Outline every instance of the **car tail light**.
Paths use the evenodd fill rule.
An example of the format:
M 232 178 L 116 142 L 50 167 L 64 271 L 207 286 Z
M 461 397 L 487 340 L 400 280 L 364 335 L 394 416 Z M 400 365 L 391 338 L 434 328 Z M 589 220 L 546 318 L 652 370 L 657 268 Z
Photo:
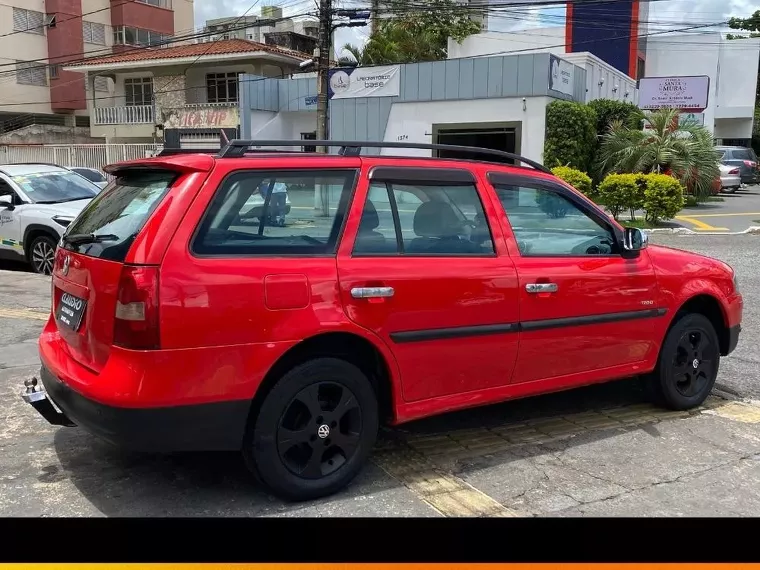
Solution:
M 756 166 L 756 162 L 747 160 L 745 160 L 743 161 L 745 165 L 751 168 L 753 168 Z
M 154 350 L 160 348 L 158 291 L 159 276 L 157 267 L 135 266 L 124 266 L 121 273 L 118 289 L 115 313 L 114 336 L 114 345 L 135 350 Z
M 728 174 L 733 175 L 738 175 L 740 172 L 741 171 L 737 168 L 729 171 Z

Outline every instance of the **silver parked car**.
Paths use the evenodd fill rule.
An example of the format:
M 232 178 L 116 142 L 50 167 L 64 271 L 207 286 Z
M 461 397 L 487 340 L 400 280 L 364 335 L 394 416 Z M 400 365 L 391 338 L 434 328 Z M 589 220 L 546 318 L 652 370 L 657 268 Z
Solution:
M 732 193 L 736 192 L 741 186 L 741 179 L 740 168 L 732 165 L 721 164 L 719 165 L 720 171 L 721 189 L 723 192 Z
M 87 167 L 68 167 L 68 169 L 84 177 L 94 184 L 102 190 L 107 186 L 109 182 L 105 175 L 98 169 Z

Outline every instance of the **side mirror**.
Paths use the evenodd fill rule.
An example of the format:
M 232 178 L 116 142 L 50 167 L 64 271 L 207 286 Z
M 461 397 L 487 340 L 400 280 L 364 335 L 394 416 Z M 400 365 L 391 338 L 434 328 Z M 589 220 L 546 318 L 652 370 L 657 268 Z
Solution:
M 646 248 L 648 243 L 648 235 L 638 228 L 625 227 L 624 231 L 623 248 L 627 251 L 634 252 L 642 250 Z
M 9 211 L 14 209 L 12 196 L 7 195 L 4 195 L 0 196 L 0 208 L 6 207 Z

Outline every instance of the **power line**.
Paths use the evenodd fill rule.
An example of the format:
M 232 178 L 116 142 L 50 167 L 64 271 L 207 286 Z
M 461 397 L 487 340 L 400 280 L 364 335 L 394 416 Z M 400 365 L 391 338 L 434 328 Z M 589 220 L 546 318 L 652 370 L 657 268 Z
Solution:
M 76 19 L 82 19 L 87 16 L 109 10 L 130 3 L 136 3 L 138 0 L 124 0 L 117 4 L 108 6 L 104 8 L 84 13 L 80 15 L 72 16 L 68 18 L 59 20 L 56 19 L 56 25 L 62 23 Z M 44 12 L 43 15 L 43 24 L 41 25 L 32 27 L 25 30 L 18 30 L 0 35 L 0 39 L 6 37 L 22 33 L 28 33 L 33 30 L 38 29 L 43 29 L 49 25 L 44 23 Z M 14 8 L 19 8 L 16 7 L 3 4 L 3 5 Z

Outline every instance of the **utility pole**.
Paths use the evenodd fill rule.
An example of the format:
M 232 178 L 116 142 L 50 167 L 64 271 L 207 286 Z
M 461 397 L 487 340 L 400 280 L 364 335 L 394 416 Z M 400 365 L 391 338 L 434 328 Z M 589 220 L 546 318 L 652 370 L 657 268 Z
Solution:
M 332 34 L 333 30 L 332 21 L 332 0 L 320 0 L 319 11 L 318 53 L 316 54 L 317 72 L 317 125 L 316 136 L 317 140 L 328 140 L 328 80 Z M 327 147 L 319 146 L 316 151 L 323 153 L 327 153 Z

